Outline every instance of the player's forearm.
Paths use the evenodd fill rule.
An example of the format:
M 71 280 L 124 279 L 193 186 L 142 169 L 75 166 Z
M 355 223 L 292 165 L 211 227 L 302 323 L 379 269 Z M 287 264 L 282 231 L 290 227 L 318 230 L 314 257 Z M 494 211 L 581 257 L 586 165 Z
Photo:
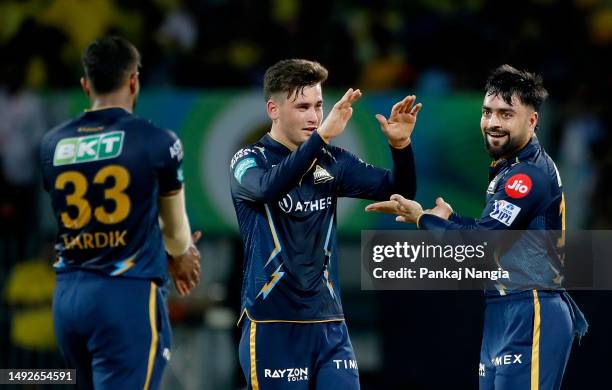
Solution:
M 265 171 L 252 169 L 252 172 L 247 172 L 242 179 L 241 186 L 246 193 L 254 200 L 267 202 L 276 200 L 283 196 L 289 189 L 297 185 L 301 179 L 312 166 L 320 150 L 325 145 L 322 139 L 315 131 L 309 139 L 293 152 L 286 157 L 277 165 Z
M 462 218 L 458 220 L 452 217 L 446 220 L 435 215 L 425 213 L 421 215 L 417 222 L 417 226 L 421 229 L 426 230 L 477 230 L 481 228 L 475 220 L 470 218 Z
M 476 224 L 476 220 L 474 218 L 468 217 L 464 217 L 454 212 L 449 216 L 449 221 L 461 225 L 472 225 Z
M 185 253 L 191 243 L 191 231 L 185 208 L 185 202 L 183 189 L 171 196 L 159 196 L 159 216 L 161 229 L 165 247 L 168 253 L 173 256 L 178 256 Z
M 416 194 L 416 173 L 414 156 L 411 144 L 402 149 L 398 149 L 391 147 L 391 151 L 393 163 L 392 176 L 391 178 L 392 182 L 391 194 L 396 193 L 400 194 L 408 199 L 414 199 Z

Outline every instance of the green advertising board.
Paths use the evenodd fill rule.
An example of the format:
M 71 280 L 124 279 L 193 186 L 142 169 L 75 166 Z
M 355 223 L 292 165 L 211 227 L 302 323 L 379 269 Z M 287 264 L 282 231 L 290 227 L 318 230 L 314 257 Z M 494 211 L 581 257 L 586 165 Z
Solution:
M 265 103 L 259 90 L 230 90 L 208 91 L 184 90 L 153 90 L 142 93 L 137 105 L 136 114 L 150 120 L 159 126 L 174 130 L 183 141 L 185 154 L 184 169 L 188 210 L 192 225 L 210 234 L 224 235 L 237 233 L 237 225 L 229 190 L 229 163 L 234 153 L 247 143 L 254 142 L 269 129 L 270 123 L 265 110 Z M 423 105 L 412 139 L 416 160 L 418 179 L 417 200 L 426 208 L 433 206 L 436 196 L 443 196 L 457 211 L 467 215 L 477 216 L 482 208 L 487 180 L 489 160 L 485 152 L 479 126 L 482 98 L 481 93 L 434 96 L 416 96 Z M 390 93 L 365 95 L 354 107 L 353 116 L 345 131 L 334 143 L 349 150 L 364 160 L 376 166 L 390 168 L 391 161 L 388 146 L 375 118 L 376 112 L 388 116 L 391 106 L 405 95 L 400 91 Z M 396 224 L 391 217 L 367 214 L 363 210 L 368 201 L 343 198 L 338 204 L 339 233 L 356 237 L 362 229 L 391 228 L 406 228 L 409 226 Z M 55 113 L 61 121 L 75 115 L 87 107 L 87 101 L 79 91 L 48 96 L 54 105 L 64 108 Z M 340 96 L 340 91 L 326 91 L 325 102 L 326 113 Z M 91 150 L 87 158 L 107 158 L 99 155 L 107 149 L 95 149 L 96 153 Z M 69 154 L 66 146 L 65 157 L 78 158 Z

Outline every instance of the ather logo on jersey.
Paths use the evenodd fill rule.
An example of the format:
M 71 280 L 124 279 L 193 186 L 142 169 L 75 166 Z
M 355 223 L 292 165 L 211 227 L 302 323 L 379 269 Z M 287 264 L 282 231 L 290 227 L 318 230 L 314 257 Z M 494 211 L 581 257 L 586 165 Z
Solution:
M 528 175 L 524 174 L 516 174 L 509 178 L 506 184 L 505 189 L 506 194 L 512 198 L 522 198 L 526 196 L 530 191 L 532 187 L 532 180 Z
M 298 200 L 294 201 L 291 195 L 287 194 L 278 202 L 279 208 L 286 213 L 297 212 L 311 212 L 324 210 L 332 206 L 332 197 L 326 197 L 313 200 L 309 201 L 300 201 Z
M 104 134 L 89 136 L 68 138 L 60 140 L 56 146 L 54 156 L 53 165 L 57 166 L 89 162 L 114 158 L 120 155 L 122 150 L 124 135 L 124 131 L 115 131 Z

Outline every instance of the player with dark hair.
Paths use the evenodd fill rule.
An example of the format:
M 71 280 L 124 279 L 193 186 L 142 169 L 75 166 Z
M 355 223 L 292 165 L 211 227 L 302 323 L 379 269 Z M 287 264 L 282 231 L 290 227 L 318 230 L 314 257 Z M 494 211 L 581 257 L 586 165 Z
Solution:
M 357 364 L 344 319 L 338 282 L 336 243 L 336 207 L 338 197 L 351 197 L 377 200 L 386 199 L 396 191 L 411 199 L 416 190 L 414 160 L 410 139 L 421 104 L 414 104 L 415 96 L 409 96 L 394 105 L 388 120 L 383 115 L 377 115 L 382 131 L 388 140 L 393 161 L 393 171 L 373 167 L 347 151 L 328 144 L 332 139 L 341 134 L 352 114 L 352 104 L 362 95 L 359 90 L 349 89 L 336 104 L 323 122 L 323 107 L 322 84 L 327 78 L 327 70 L 317 62 L 297 59 L 279 61 L 266 71 L 264 85 L 267 113 L 272 122 L 271 130 L 258 141 L 239 150 L 231 160 L 231 192 L 244 245 L 245 256 L 242 295 L 242 337 L 239 349 L 240 362 L 250 389 L 355 389 L 359 388 Z
M 41 147 L 41 156 L 44 186 L 49 193 L 58 225 L 58 233 L 55 245 L 57 281 L 53 302 L 53 315 L 59 347 L 69 367 L 77 370 L 78 388 L 115 389 L 157 388 L 170 353 L 170 328 L 165 300 L 165 286 L 169 270 L 178 292 L 184 296 L 199 282 L 200 256 L 194 245 L 201 235 L 198 231 L 191 237 L 184 201 L 182 166 L 183 153 L 180 141 L 172 131 L 162 129 L 132 114 L 139 91 L 138 70 L 141 56 L 131 43 L 121 37 L 104 37 L 88 45 L 83 57 L 84 76 L 81 80 L 82 88 L 91 101 L 91 109 L 45 134 Z
M 509 230 L 552 231 L 545 234 L 524 234 L 499 260 L 500 266 L 509 271 L 510 280 L 496 283 L 495 289 L 486 289 L 486 306 L 479 372 L 481 389 L 559 389 L 575 335 L 581 337 L 586 332 L 587 324 L 581 312 L 562 286 L 565 220 L 565 205 L 560 176 L 554 163 L 541 146 L 535 134 L 539 118 L 538 110 L 547 96 L 540 76 L 504 65 L 492 72 L 486 84 L 482 108 L 481 127 L 487 151 L 494 160 L 490 167 L 485 209 L 478 219 L 458 216 L 442 198 L 436 199 L 436 206 L 430 210 L 423 210 L 420 204 L 395 194 L 390 200 L 369 205 L 365 210 L 397 214 L 397 221 L 415 223 L 422 229 L 435 230 Z

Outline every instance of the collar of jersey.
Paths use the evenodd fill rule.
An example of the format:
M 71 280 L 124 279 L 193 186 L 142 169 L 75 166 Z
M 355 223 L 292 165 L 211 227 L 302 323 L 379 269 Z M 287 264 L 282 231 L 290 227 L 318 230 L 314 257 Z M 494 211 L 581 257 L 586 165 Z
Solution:
M 283 155 L 287 155 L 291 153 L 292 151 L 287 147 L 281 143 L 273 139 L 269 133 L 266 133 L 260 140 L 261 143 L 267 148 L 279 154 Z
M 88 109 L 84 111 L 83 116 L 89 118 L 103 117 L 111 115 L 116 118 L 120 116 L 129 115 L 129 112 L 123 108 L 119 107 L 105 107 L 100 109 Z

